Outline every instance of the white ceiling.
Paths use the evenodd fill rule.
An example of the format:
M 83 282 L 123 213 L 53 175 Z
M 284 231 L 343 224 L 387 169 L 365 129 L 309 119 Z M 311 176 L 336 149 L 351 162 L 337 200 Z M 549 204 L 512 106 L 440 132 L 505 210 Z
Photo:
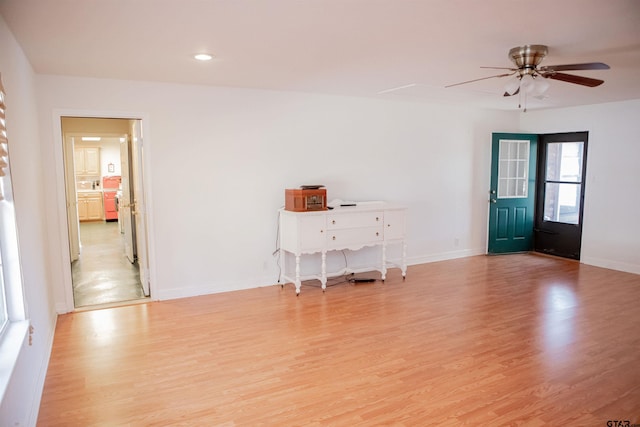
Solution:
M 37 73 L 48 74 L 253 88 L 422 101 L 451 102 L 498 109 L 517 109 L 518 97 L 503 98 L 505 78 L 497 78 L 445 89 L 445 85 L 500 73 L 479 66 L 510 67 L 509 48 L 526 44 L 545 44 L 550 50 L 542 65 L 603 61 L 611 66 L 611 70 L 568 72 L 606 80 L 604 84 L 594 89 L 553 80 L 544 100 L 529 99 L 529 108 L 546 108 L 640 99 L 640 0 L 252 0 L 0 0 L 0 12 L 22 47 Z M 201 64 L 191 57 L 200 51 L 215 54 L 215 60 Z M 379 92 L 404 86 L 408 87 L 384 93 Z

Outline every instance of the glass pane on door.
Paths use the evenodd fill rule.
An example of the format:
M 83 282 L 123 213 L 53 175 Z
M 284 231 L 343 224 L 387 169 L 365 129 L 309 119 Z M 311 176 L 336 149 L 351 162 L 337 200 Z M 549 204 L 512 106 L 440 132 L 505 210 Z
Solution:
M 546 181 L 582 182 L 583 158 L 583 142 L 560 142 L 558 143 L 549 143 L 547 149 Z
M 544 215 L 544 220 L 572 224 L 579 224 L 580 202 L 580 184 L 562 183 L 553 183 L 547 182 L 545 186 Z
M 556 142 L 547 144 L 544 208 L 544 221 L 550 221 L 571 224 L 579 224 L 582 186 L 582 179 L 584 148 L 584 142 Z
M 498 188 L 498 198 L 528 198 L 528 178 L 530 145 L 530 141 L 526 140 L 500 140 L 499 149 Z

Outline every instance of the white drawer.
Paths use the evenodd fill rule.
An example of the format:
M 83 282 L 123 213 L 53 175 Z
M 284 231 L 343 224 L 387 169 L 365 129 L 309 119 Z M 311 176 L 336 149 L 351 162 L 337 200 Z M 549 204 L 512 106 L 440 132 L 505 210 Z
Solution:
M 327 245 L 329 249 L 342 249 L 362 247 L 371 244 L 383 241 L 383 229 L 381 225 L 377 227 L 365 227 L 346 229 L 339 229 L 329 230 L 327 236 Z
M 374 211 L 370 212 L 353 212 L 341 214 L 327 214 L 327 226 L 328 230 L 335 229 L 356 228 L 361 227 L 373 227 L 382 225 L 384 216 L 382 211 Z

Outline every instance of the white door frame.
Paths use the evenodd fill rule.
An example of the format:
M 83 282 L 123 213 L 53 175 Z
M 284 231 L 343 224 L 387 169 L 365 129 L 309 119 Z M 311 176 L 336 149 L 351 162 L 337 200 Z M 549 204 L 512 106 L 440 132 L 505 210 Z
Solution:
M 65 180 L 64 145 L 61 122 L 62 117 L 102 118 L 117 119 L 136 119 L 141 120 L 142 131 L 145 136 L 145 155 L 140 166 L 144 177 L 144 196 L 147 206 L 152 206 L 151 189 L 152 184 L 150 160 L 151 142 L 149 125 L 150 121 L 148 114 L 144 113 L 113 111 L 96 111 L 56 109 L 53 113 L 53 137 L 55 146 L 54 155 L 56 178 L 56 206 L 58 227 L 57 227 L 59 247 L 57 251 L 59 258 L 59 264 L 62 274 L 62 294 L 64 298 L 64 302 L 57 301 L 56 310 L 59 314 L 75 311 L 71 270 L 71 261 L 70 257 Z M 145 212 L 147 233 L 147 261 L 149 268 L 149 279 L 150 283 L 156 283 L 153 216 L 153 211 L 147 208 Z M 154 299 L 155 290 L 152 285 L 149 298 Z

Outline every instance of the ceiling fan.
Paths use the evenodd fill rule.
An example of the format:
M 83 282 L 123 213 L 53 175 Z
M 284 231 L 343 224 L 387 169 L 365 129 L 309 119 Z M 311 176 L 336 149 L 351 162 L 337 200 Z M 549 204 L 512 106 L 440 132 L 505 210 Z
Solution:
M 563 73 L 563 71 L 584 70 L 603 70 L 611 68 L 606 64 L 599 62 L 545 66 L 540 66 L 540 64 L 549 51 L 546 45 L 525 45 L 510 49 L 508 56 L 516 67 L 479 67 L 488 69 L 509 70 L 505 73 L 471 80 L 444 86 L 451 87 L 488 79 L 513 76 L 505 86 L 504 96 L 511 96 L 522 92 L 533 95 L 541 95 L 550 87 L 547 78 L 590 87 L 595 87 L 603 84 L 603 80 Z

